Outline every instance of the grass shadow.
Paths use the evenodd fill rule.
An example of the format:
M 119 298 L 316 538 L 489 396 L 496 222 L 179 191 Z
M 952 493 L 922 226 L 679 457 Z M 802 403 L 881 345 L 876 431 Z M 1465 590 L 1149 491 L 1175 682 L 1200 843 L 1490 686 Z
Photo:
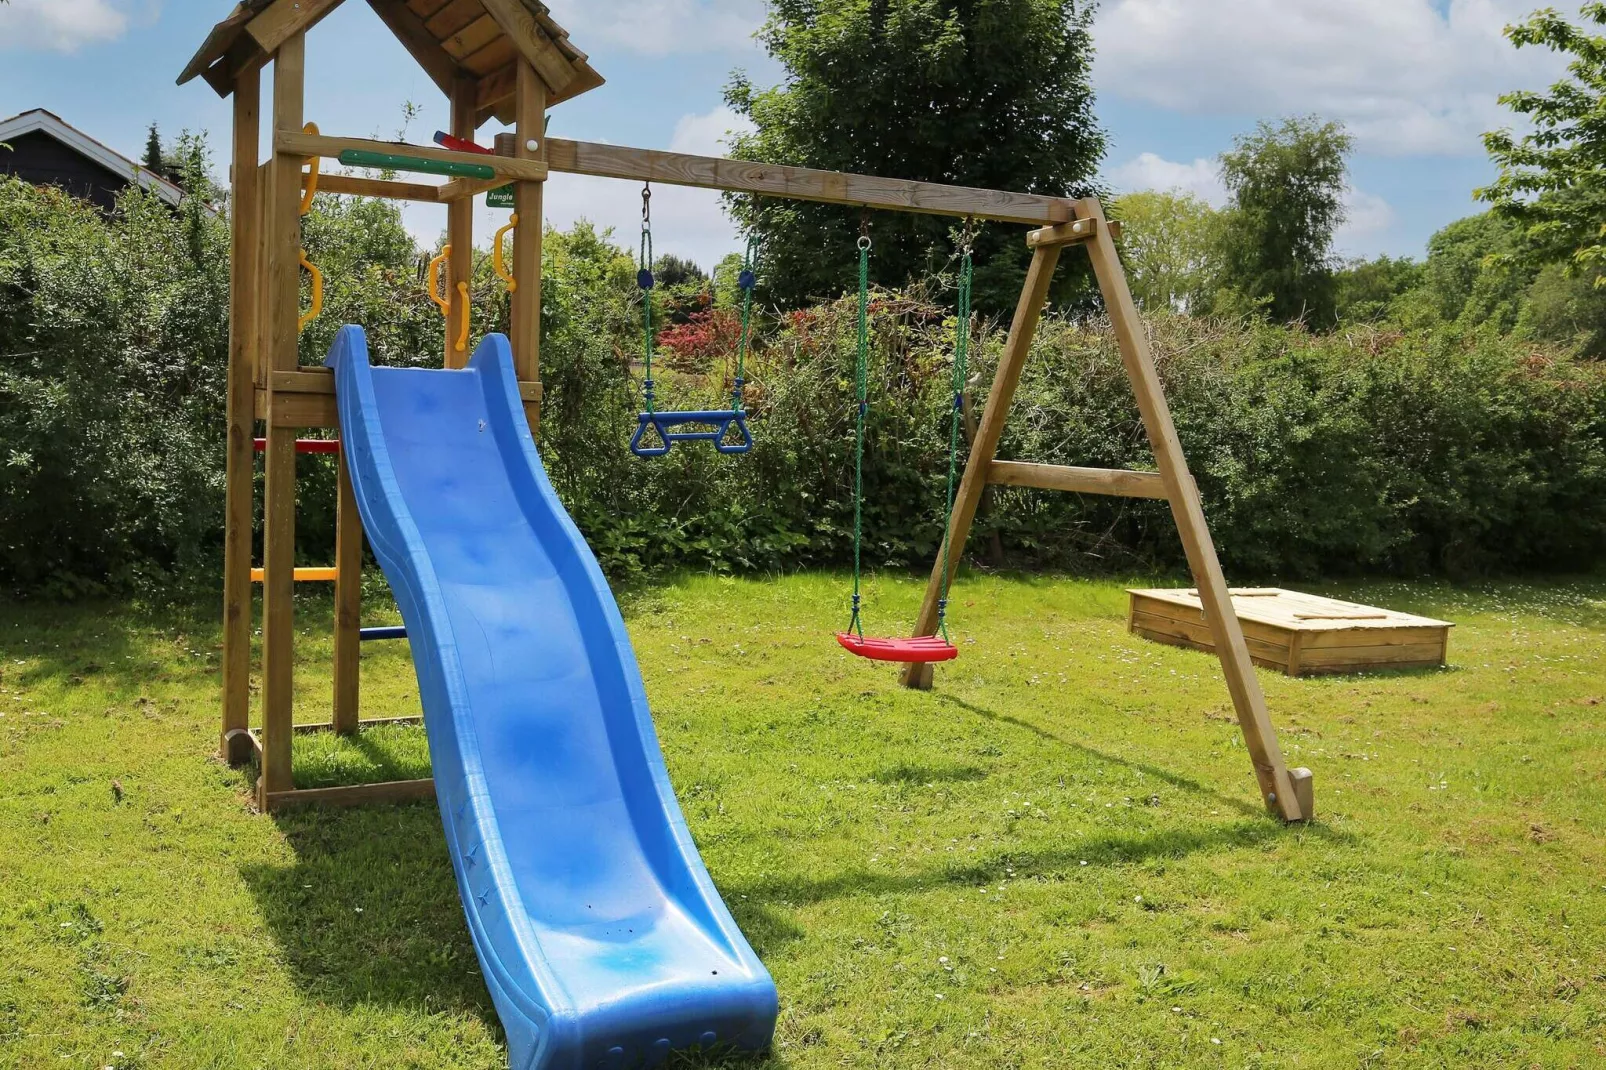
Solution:
M 936 700 L 978 717 L 1018 728 L 1059 746 L 1079 752 L 1092 759 L 1143 773 L 1185 792 L 1209 798 L 1221 806 L 1231 808 L 1249 817 L 1264 818 L 1265 811 L 1239 797 L 1228 795 L 1186 776 L 1152 764 L 1123 757 L 1077 742 L 1069 740 L 1021 718 L 987 709 L 943 692 L 932 692 Z
M 248 864 L 240 872 L 281 952 L 294 984 L 311 998 L 348 1009 L 371 1003 L 399 1005 L 434 1013 L 468 1013 L 501 1030 L 470 940 L 436 807 L 432 802 L 386 806 L 292 810 L 274 814 L 274 821 L 296 856 L 291 865 Z

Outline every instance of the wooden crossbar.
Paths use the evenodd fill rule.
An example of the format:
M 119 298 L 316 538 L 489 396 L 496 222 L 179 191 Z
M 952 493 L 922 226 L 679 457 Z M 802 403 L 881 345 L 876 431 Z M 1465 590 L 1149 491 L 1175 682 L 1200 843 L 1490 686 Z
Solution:
M 675 185 L 881 209 L 1037 225 L 1069 222 L 1077 218 L 1076 201 L 1062 198 L 894 179 L 551 138 L 546 141 L 549 168 L 554 172 Z
M 1165 499 L 1167 495 L 1163 481 L 1158 473 L 1063 466 L 993 460 L 988 467 L 988 483 L 1061 491 L 1136 498 Z

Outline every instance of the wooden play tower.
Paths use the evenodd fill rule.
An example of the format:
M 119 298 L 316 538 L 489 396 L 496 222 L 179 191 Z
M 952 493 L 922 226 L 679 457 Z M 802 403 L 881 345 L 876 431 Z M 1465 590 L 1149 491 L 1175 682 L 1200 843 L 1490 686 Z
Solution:
M 304 428 L 338 429 L 333 376 L 298 360 L 302 218 L 304 190 L 445 204 L 448 222 L 446 368 L 463 367 L 472 270 L 474 197 L 509 182 L 514 190 L 511 339 L 517 376 L 531 428 L 539 423 L 542 194 L 549 173 L 577 174 L 1023 225 L 1033 258 L 958 491 L 947 543 L 951 565 L 959 564 L 982 491 L 990 484 L 1167 500 L 1172 508 L 1266 806 L 1287 821 L 1308 819 L 1312 807 L 1310 771 L 1286 766 L 1122 268 L 1113 231 L 1098 202 L 959 187 L 546 138 L 547 107 L 598 87 L 603 81 L 538 0 L 366 0 L 451 103 L 450 135 L 467 143 L 491 117 L 515 128 L 496 137 L 494 154 L 324 135 L 306 127 L 305 36 L 343 0 L 245 0 L 213 28 L 178 80 L 200 77 L 233 104 L 230 313 L 222 753 L 232 763 L 259 758 L 258 804 L 264 811 L 305 802 L 339 803 L 429 797 L 431 780 L 297 790 L 290 745 L 296 731 L 355 732 L 372 721 L 359 719 L 360 575 L 363 537 L 350 480 L 341 465 L 336 544 L 333 716 L 326 724 L 294 724 L 293 611 L 297 432 Z M 1088 249 L 1156 460 L 1157 472 L 1116 471 L 997 460 L 996 449 L 1062 252 L 1073 245 Z M 254 440 L 260 425 L 265 444 L 261 725 L 251 728 L 252 545 Z M 455 176 L 440 184 L 312 173 L 307 164 L 317 158 Z M 933 634 L 944 568 L 938 561 L 913 635 Z M 263 114 L 262 70 L 273 69 L 267 161 L 258 159 Z M 915 665 L 902 678 L 908 687 L 931 687 L 932 666 Z

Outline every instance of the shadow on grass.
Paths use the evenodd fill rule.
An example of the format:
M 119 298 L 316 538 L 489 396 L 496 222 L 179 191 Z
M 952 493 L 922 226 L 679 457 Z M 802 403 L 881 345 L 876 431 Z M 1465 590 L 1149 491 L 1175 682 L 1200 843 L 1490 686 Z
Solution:
M 932 694 L 937 700 L 984 719 L 1014 726 L 1061 747 L 1079 752 L 1095 760 L 1140 772 L 1186 792 L 1211 799 L 1219 805 L 1233 809 L 1249 817 L 1262 818 L 1266 812 L 1239 797 L 1227 795 L 1184 775 L 1152 764 L 1118 756 L 1081 743 L 1068 740 L 1026 720 L 979 706 L 949 694 L 940 692 Z
M 253 864 L 242 867 L 241 874 L 278 946 L 295 985 L 311 998 L 345 1008 L 377 1003 L 406 1006 L 430 1013 L 471 1014 L 500 1030 L 470 939 L 434 803 L 347 808 L 312 808 L 275 813 L 273 820 L 296 854 L 290 865 Z

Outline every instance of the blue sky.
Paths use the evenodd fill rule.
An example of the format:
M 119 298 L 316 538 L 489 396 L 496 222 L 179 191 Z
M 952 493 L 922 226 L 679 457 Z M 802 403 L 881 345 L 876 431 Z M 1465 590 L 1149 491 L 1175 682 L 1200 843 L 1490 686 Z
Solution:
M 1561 67 L 1551 55 L 1511 49 L 1499 31 L 1537 5 L 1537 0 L 1103 0 L 1096 25 L 1098 116 L 1111 137 L 1104 178 L 1116 190 L 1177 187 L 1220 202 L 1214 158 L 1259 119 L 1313 112 L 1345 122 L 1357 139 L 1347 222 L 1337 241 L 1344 255 L 1421 255 L 1428 236 L 1446 223 L 1477 210 L 1470 191 L 1493 176 L 1477 135 L 1509 121 L 1494 100 L 1501 91 L 1549 84 Z M 14 0 L 0 8 L 0 116 L 42 106 L 119 150 L 137 158 L 152 120 L 169 136 L 184 128 L 209 132 L 219 162 L 226 156 L 228 107 L 199 80 L 178 88 L 173 80 L 213 23 L 228 13 L 233 0 Z M 733 68 L 744 68 L 763 85 L 781 74 L 751 38 L 764 13 L 763 0 L 550 0 L 553 13 L 609 81 L 599 90 L 553 109 L 553 135 L 715 154 L 735 119 L 721 105 L 721 90 Z M 408 100 L 424 107 L 408 138 L 424 142 L 445 123 L 445 100 L 362 2 L 352 0 L 309 36 L 308 114 L 326 133 L 395 136 Z M 737 244 L 714 193 L 661 189 L 653 198 L 657 246 L 710 263 Z M 632 239 L 640 209 L 636 186 L 557 175 L 549 185 L 549 216 L 558 226 L 585 216 Z M 408 225 L 430 242 L 445 224 L 443 208 L 409 208 Z M 503 213 L 482 208 L 482 238 Z

